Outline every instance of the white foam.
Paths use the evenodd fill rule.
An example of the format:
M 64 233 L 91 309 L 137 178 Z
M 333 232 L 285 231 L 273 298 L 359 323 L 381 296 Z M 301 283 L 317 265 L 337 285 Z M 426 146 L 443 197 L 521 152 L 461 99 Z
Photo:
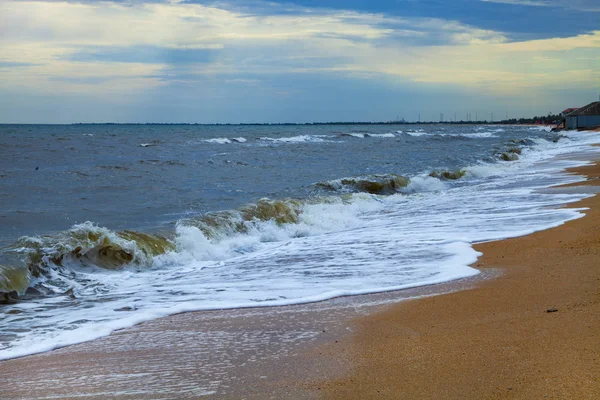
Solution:
M 225 144 L 229 144 L 233 141 L 227 138 L 211 138 L 213 139 L 208 139 L 204 141 L 208 143 Z
M 396 136 L 395 134 L 390 132 L 386 133 L 379 134 L 375 133 L 352 132 L 351 132 L 350 133 L 346 133 L 342 134 L 342 136 L 358 138 L 360 139 L 367 138 L 395 138 Z M 398 133 L 402 133 L 400 130 Z
M 529 127 L 529 130 L 544 132 L 551 132 L 554 127 L 553 125 L 537 125 L 539 126 L 535 126 Z
M 414 137 L 426 136 L 429 134 L 422 129 L 417 129 L 419 130 L 412 131 L 408 131 L 404 132 L 404 133 Z
M 242 143 L 246 143 L 247 139 L 243 137 L 238 137 L 234 138 L 213 138 L 204 140 L 204 142 L 210 143 L 221 144 Z
M 495 133 L 501 132 L 504 130 L 496 130 L 494 131 L 487 131 L 458 135 L 456 136 L 461 136 L 469 138 L 496 138 L 499 136 Z
M 422 175 L 411 178 L 409 185 L 402 192 L 409 193 L 439 191 L 443 190 L 447 188 L 446 184 L 437 178 Z
M 297 136 L 287 137 L 276 138 L 266 137 L 262 137 L 261 140 L 280 143 L 294 143 L 317 142 L 324 142 L 323 136 L 319 135 L 301 135 Z
M 347 134 L 343 134 L 343 136 L 347 136 L 357 138 L 365 138 L 366 136 L 366 134 L 364 133 L 345 133 Z

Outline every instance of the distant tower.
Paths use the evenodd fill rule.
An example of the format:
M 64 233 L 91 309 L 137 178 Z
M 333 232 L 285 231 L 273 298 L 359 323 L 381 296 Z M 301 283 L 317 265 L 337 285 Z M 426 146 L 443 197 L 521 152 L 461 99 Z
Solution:
M 491 116 L 491 122 L 495 121 L 494 120 L 494 114 L 492 111 Z

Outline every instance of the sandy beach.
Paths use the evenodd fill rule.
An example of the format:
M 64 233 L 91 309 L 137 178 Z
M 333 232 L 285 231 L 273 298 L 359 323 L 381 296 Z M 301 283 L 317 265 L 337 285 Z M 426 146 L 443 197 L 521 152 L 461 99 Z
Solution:
M 2 399 L 45 398 L 109 398 L 134 399 L 185 398 L 341 398 L 458 399 L 510 398 L 595 399 L 600 397 L 600 197 L 595 196 L 569 206 L 590 208 L 585 217 L 559 227 L 520 238 L 476 245 L 476 249 L 484 253 L 475 266 L 483 272 L 478 278 L 405 291 L 335 299 L 311 305 L 180 314 L 141 324 L 101 339 L 37 355 L 0 362 Z M 584 186 L 600 183 L 600 167 L 596 165 L 571 171 L 589 177 Z M 426 298 L 397 302 L 417 295 Z

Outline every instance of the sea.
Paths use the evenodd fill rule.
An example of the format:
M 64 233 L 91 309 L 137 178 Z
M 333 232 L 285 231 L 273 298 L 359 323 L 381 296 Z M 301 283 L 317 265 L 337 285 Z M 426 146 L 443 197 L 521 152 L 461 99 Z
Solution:
M 0 330 L 0 359 L 20 357 L 98 338 L 142 322 L 181 312 L 301 304 L 344 296 L 405 289 L 471 277 L 480 272 L 471 266 L 480 255 L 472 244 L 531 234 L 582 217 L 585 209 L 563 207 L 590 194 L 548 190 L 552 186 L 582 181 L 583 177 L 564 172 L 565 168 L 583 165 L 598 157 L 598 132 L 551 132 L 548 127 L 488 125 L 147 125 L 93 124 L 89 125 L 0 125 Z

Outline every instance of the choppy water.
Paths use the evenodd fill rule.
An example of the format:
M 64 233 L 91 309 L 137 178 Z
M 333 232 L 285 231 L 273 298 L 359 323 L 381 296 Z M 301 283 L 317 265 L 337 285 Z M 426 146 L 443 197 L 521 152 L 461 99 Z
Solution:
M 575 153 L 583 160 L 599 149 L 587 145 L 598 140 L 595 133 L 569 133 L 561 136 L 533 127 L 483 126 L 184 126 L 125 125 L 23 126 L 0 125 L 0 195 L 3 203 L 0 212 L 0 292 L 18 291 L 21 298 L 14 304 L 0 305 L 0 360 L 95 338 L 138 322 L 182 311 L 302 303 L 341 295 L 365 293 L 430 284 L 474 275 L 478 272 L 468 266 L 478 258 L 471 243 L 516 236 L 551 227 L 581 216 L 578 210 L 559 208 L 563 204 L 581 199 L 584 195 L 541 192 L 537 189 L 581 179 L 561 172 L 563 168 L 583 163 L 572 159 Z

